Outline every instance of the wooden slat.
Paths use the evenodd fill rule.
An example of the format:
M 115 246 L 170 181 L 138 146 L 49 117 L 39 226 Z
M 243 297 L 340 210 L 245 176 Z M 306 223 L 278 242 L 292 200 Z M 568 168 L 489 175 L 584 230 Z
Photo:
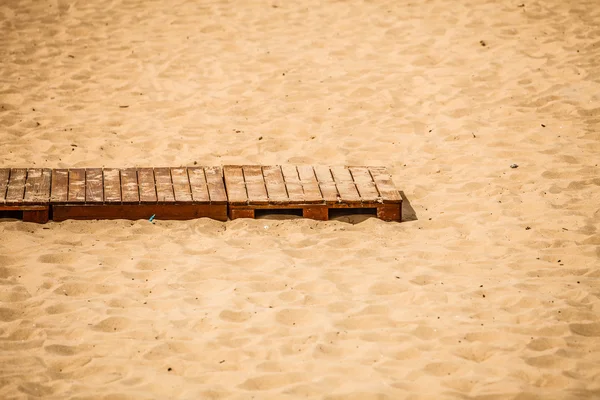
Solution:
M 32 204 L 45 204 L 49 202 L 50 194 L 51 169 L 29 169 L 28 171 L 25 191 L 24 202 Z
M 234 204 L 248 204 L 248 197 L 245 184 L 244 179 L 243 171 L 241 166 L 224 166 L 224 177 L 228 199 L 229 203 Z
M 297 166 L 283 165 L 281 169 L 285 183 L 288 195 L 289 201 L 295 203 L 304 203 L 305 198 L 304 194 L 298 173 Z
M 156 190 L 158 202 L 163 203 L 174 202 L 175 200 L 173 187 L 172 180 L 169 168 L 155 168 L 154 173 L 156 186 Z
M 340 198 L 343 202 L 352 203 L 360 202 L 361 198 L 349 170 L 343 167 L 332 167 L 331 170 Z
M 6 196 L 6 204 L 22 204 L 24 197 L 27 170 L 22 168 L 12 169 L 10 175 Z
M 103 183 L 104 203 L 121 203 L 121 187 L 120 172 L 118 169 L 114 169 L 103 169 Z
M 268 204 L 268 199 L 264 179 L 261 166 L 250 165 L 252 166 L 244 166 L 242 167 L 248 195 L 249 204 Z
M 264 180 L 266 187 L 268 198 L 270 203 L 280 204 L 284 204 L 289 202 L 289 198 L 287 192 L 282 171 L 280 166 L 263 166 L 263 172 Z
M 85 169 L 70 169 L 69 172 L 68 198 L 68 202 L 85 202 Z
M 351 173 L 359 193 L 363 202 L 376 202 L 379 198 L 379 194 L 377 190 L 376 186 L 370 173 L 367 167 L 348 167 Z
M 223 204 L 227 203 L 228 199 L 223 180 L 223 172 L 220 167 L 205 167 L 205 173 L 207 181 L 210 199 L 212 204 Z
M 102 168 L 90 168 L 85 170 L 86 177 L 85 188 L 86 186 L 85 195 L 85 199 L 86 203 L 102 203 L 104 198 L 103 187 L 103 183 Z
M 188 172 L 192 198 L 194 202 L 209 202 L 210 200 L 206 178 L 204 168 L 200 167 L 188 167 Z
M 391 176 L 388 172 L 384 167 L 370 167 L 369 170 L 373 178 L 382 199 L 383 203 L 398 203 L 402 201 L 401 197 L 398 191 L 395 187 L 391 179 Z
M 192 202 L 192 197 L 190 185 L 187 168 L 171 168 L 171 177 L 173 185 L 173 189 L 175 201 L 180 202 Z
M 8 182 L 10 174 L 10 169 L 4 168 L 0 170 L 0 204 L 3 204 L 5 201 L 8 184 Z
M 158 198 L 155 183 L 155 179 L 154 172 L 152 168 L 141 168 L 137 170 L 138 180 L 139 194 L 140 202 L 145 203 L 156 203 Z
M 307 203 L 318 203 L 323 202 L 324 198 L 320 189 L 319 184 L 316 177 L 314 169 L 312 166 L 298 166 L 297 168 L 301 183 L 303 188 L 304 202 Z
M 69 175 L 67 169 L 52 169 L 51 187 L 51 191 L 50 202 L 55 203 L 62 203 L 68 201 L 68 185 Z
M 120 171 L 121 189 L 122 203 L 138 203 L 140 200 L 137 170 L 132 168 L 128 168 Z
M 325 200 L 330 203 L 338 201 L 338 192 L 329 167 L 318 166 L 314 168 L 322 195 Z

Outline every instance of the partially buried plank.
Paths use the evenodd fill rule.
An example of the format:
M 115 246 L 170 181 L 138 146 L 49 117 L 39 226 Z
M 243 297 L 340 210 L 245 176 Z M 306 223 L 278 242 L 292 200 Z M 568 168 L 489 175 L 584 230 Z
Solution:
M 155 182 L 154 172 L 152 168 L 141 168 L 137 170 L 139 191 L 140 197 L 140 202 L 145 203 L 157 203 L 157 196 Z
M 119 170 L 117 169 L 111 168 L 109 169 L 103 169 L 103 187 L 104 203 L 121 203 L 121 186 Z
M 20 169 L 12 169 L 11 172 L 7 191 L 6 198 L 6 204 L 19 204 L 23 203 L 27 170 L 18 168 Z
M 68 198 L 68 202 L 81 203 L 85 202 L 85 169 L 70 169 L 69 172 Z
M 51 191 L 50 202 L 58 204 L 68 202 L 68 169 L 52 169 L 51 187 Z
M 395 187 L 391 179 L 391 176 L 388 172 L 384 167 L 370 167 L 369 169 L 375 183 L 384 203 L 399 203 L 403 201 L 398 191 Z
M 8 183 L 9 178 L 10 174 L 10 169 L 4 168 L 0 170 L 0 204 L 3 204 L 5 201 Z
M 206 178 L 204 168 L 200 167 L 189 167 L 188 170 L 189 181 L 190 185 L 192 198 L 194 202 L 209 202 L 210 200 Z
M 293 203 L 304 203 L 304 195 L 297 168 L 296 166 L 287 165 L 283 165 L 281 168 L 288 196 L 289 201 Z
M 159 203 L 171 203 L 175 201 L 173 187 L 170 170 L 169 168 L 155 168 L 154 173 L 156 185 L 156 189 L 157 197 Z
M 269 203 L 280 204 L 285 204 L 289 202 L 289 200 L 282 172 L 281 167 L 277 166 L 264 166 L 263 171 L 264 181 L 266 186 Z
M 334 178 L 335 183 L 340 196 L 340 199 L 344 202 L 350 204 L 360 202 L 361 198 L 357 190 L 349 170 L 343 167 L 332 167 L 331 172 Z
M 242 166 L 225 166 L 223 171 L 224 173 L 224 179 L 229 203 L 239 205 L 248 203 L 248 198 L 242 170 Z
M 192 202 L 192 197 L 190 185 L 187 168 L 171 168 L 171 175 L 173 186 L 174 197 L 176 202 Z
M 261 166 L 256 165 L 242 166 L 248 196 L 249 204 L 268 204 L 268 199 L 264 179 Z
M 51 171 L 50 169 L 30 169 L 28 172 L 27 180 L 26 184 L 24 202 L 30 204 L 48 204 L 50 197 Z
M 379 195 L 372 177 L 367 167 L 348 167 L 352 175 L 352 176 L 360 195 L 363 202 L 375 202 L 379 199 Z
M 122 202 L 126 204 L 133 203 L 139 203 L 140 201 L 138 182 L 137 173 L 136 169 L 132 168 L 128 168 L 120 171 L 121 190 Z
M 104 198 L 103 187 L 103 183 L 102 168 L 90 168 L 86 170 L 86 203 L 102 203 Z
M 314 169 L 319 183 L 319 187 L 324 198 L 326 202 L 331 203 L 337 202 L 339 197 L 337 189 L 331 171 L 329 167 L 320 166 L 316 166 Z
M 303 189 L 303 194 L 304 198 L 303 202 L 308 204 L 319 203 L 323 202 L 324 198 L 320 189 L 318 181 L 315 172 L 314 168 L 311 166 L 303 165 L 297 167 L 298 172 Z
M 211 204 L 226 204 L 228 201 L 223 179 L 223 170 L 219 167 L 205 167 L 205 172 Z

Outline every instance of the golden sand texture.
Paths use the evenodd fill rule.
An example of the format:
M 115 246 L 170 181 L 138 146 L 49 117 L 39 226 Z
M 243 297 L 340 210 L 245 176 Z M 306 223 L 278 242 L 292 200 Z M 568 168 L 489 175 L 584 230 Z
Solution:
M 159 221 L 70 221 L 39 225 L 4 219 L 0 224 L 0 398 L 89 399 L 587 399 L 600 398 L 600 12 L 597 1 L 358 1 L 296 1 L 7 0 L 0 2 L 0 167 L 109 167 L 246 164 L 386 165 L 410 203 L 403 224 L 387 223 L 371 218 L 345 217 L 329 222 L 294 219 Z

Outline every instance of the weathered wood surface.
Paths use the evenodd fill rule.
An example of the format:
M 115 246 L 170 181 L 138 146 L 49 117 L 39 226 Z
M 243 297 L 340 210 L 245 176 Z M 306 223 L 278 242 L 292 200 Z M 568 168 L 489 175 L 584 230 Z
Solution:
M 205 172 L 211 204 L 227 204 L 227 195 L 224 184 L 223 175 L 223 170 L 219 167 L 205 167 Z
M 140 194 L 138 182 L 138 174 L 135 168 L 128 168 L 120 171 L 121 189 L 121 201 L 126 204 L 131 202 L 132 204 L 140 202 Z
M 25 187 L 24 204 L 47 204 L 50 198 L 51 170 L 49 169 L 29 169 L 27 175 L 27 179 Z
M 196 202 L 210 202 L 210 198 L 209 193 L 208 186 L 204 169 L 200 167 L 195 167 L 191 168 L 188 168 L 189 184 L 190 182 L 192 200 Z
M 10 174 L 10 169 L 6 168 L 2 168 L 4 169 L 0 169 L 0 204 L 1 204 L 5 203 L 6 195 Z
M 98 168 L 90 168 L 85 171 L 86 180 L 85 185 L 85 203 L 102 203 L 104 200 L 103 175 L 102 169 Z
M 18 168 L 16 169 L 11 169 L 7 190 L 5 201 L 6 204 L 22 204 L 24 199 L 25 187 L 27 173 L 27 169 L 23 168 Z
M 68 189 L 68 202 L 73 203 L 85 203 L 85 169 L 70 169 L 68 173 L 69 178 Z
M 185 168 L 171 168 L 171 176 L 172 182 L 175 201 L 179 203 L 192 202 L 192 196 L 188 174 L 188 170 Z
M 243 171 L 241 166 L 226 166 L 223 171 L 226 190 L 229 204 L 248 204 L 248 194 L 246 190 L 246 184 L 245 184 Z
M 228 213 L 231 218 L 254 217 L 255 210 L 300 209 L 306 218 L 329 219 L 329 210 L 337 208 L 358 209 L 365 208 L 376 209 L 378 218 L 399 221 L 401 217 L 402 198 L 393 183 L 389 172 L 383 167 L 352 166 L 348 167 L 302 166 L 277 166 L 243 165 L 242 166 L 206 167 L 140 168 L 96 168 L 80 169 L 0 168 L 0 207 L 28 212 L 26 219 L 43 222 L 49 207 L 58 212 L 58 218 L 129 218 L 146 217 L 147 212 L 159 210 L 164 219 L 184 219 L 215 215 L 221 218 Z M 211 210 L 210 205 L 220 206 Z
M 66 169 L 55 169 L 52 171 L 51 188 L 51 192 L 50 203 L 62 203 L 68 201 L 68 193 L 69 171 Z
M 112 168 L 108 168 L 103 170 L 103 198 L 105 203 L 121 203 L 121 185 L 120 170 Z
M 317 219 L 328 219 L 329 209 L 341 208 L 354 209 L 376 209 L 379 217 L 388 220 L 399 220 L 401 197 L 393 185 L 390 174 L 383 168 L 375 167 L 372 172 L 370 167 L 288 166 L 225 166 L 224 171 L 226 188 L 229 199 L 231 218 L 248 217 L 253 218 L 255 210 L 282 209 L 301 209 L 305 217 Z M 390 207 L 382 207 L 389 204 L 396 204 Z

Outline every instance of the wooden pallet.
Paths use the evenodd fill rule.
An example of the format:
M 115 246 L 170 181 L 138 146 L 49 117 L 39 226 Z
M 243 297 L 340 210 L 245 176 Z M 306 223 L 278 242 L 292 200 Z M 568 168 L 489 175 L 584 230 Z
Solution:
M 376 209 L 378 219 L 389 221 L 401 221 L 402 198 L 394 186 L 389 173 L 382 167 L 323 167 L 301 166 L 267 166 L 245 165 L 243 166 L 225 166 L 223 170 L 229 205 L 229 218 L 254 218 L 257 210 L 301 209 L 303 217 L 328 221 L 330 209 Z
M 223 221 L 227 220 L 227 199 L 222 177 L 221 167 L 181 167 L 179 168 L 138 168 L 118 169 L 112 168 L 64 169 L 56 169 L 52 171 L 50 202 L 53 220 L 60 221 L 67 219 L 148 219 L 154 215 L 156 219 L 180 220 L 207 217 Z
M 13 211 L 22 212 L 23 221 L 43 223 L 47 222 L 49 218 L 49 208 L 50 184 L 51 170 L 39 168 L 15 168 L 9 169 L 5 168 L 0 170 L 0 211 Z

